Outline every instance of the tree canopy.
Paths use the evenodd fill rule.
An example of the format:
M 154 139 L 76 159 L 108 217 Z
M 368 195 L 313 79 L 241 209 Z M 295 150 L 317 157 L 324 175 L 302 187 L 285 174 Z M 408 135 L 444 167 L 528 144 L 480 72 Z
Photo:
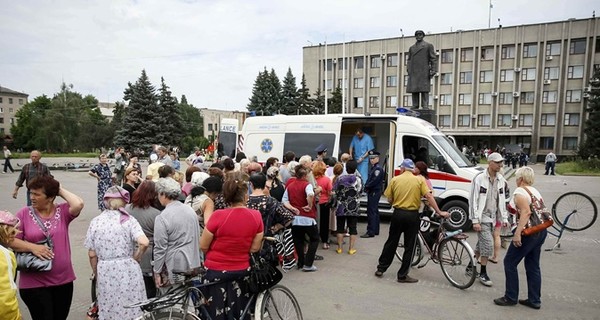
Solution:
M 590 81 L 590 91 L 584 93 L 590 96 L 587 99 L 587 106 L 586 110 L 588 114 L 588 118 L 585 122 L 584 131 L 585 135 L 583 140 L 579 147 L 578 153 L 582 158 L 586 159 L 592 156 L 600 157 L 600 69 L 596 69 Z

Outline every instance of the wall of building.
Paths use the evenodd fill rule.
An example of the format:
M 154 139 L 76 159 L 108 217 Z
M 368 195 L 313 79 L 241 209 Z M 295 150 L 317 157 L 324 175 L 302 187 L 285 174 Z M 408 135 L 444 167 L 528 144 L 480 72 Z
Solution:
M 10 130 L 13 123 L 17 124 L 16 123 L 17 120 L 15 115 L 20 108 L 28 102 L 28 95 L 24 93 L 20 93 L 9 89 L 8 88 L 0 87 L 0 137 L 3 138 L 6 136 L 10 136 Z
M 585 89 L 594 70 L 600 66 L 600 25 L 597 18 L 546 23 L 455 32 L 426 35 L 425 41 L 432 43 L 438 54 L 438 73 L 431 81 L 430 105 L 437 113 L 437 126 L 447 133 L 456 136 L 459 142 L 479 147 L 494 147 L 498 144 L 531 144 L 531 153 L 545 154 L 553 148 L 560 156 L 573 154 L 582 136 L 585 117 Z M 324 45 L 310 46 L 303 49 L 303 69 L 310 92 L 315 92 L 317 88 L 329 93 L 337 86 L 343 87 L 342 78 L 347 83 L 346 96 L 346 113 L 395 113 L 398 106 L 411 107 L 411 94 L 406 93 L 407 74 L 405 61 L 407 51 L 415 42 L 415 38 L 411 36 L 332 44 L 327 46 L 327 59 Z
M 221 119 L 225 118 L 238 119 L 239 125 L 240 130 L 241 130 L 243 123 L 247 116 L 246 112 L 237 111 L 217 110 L 204 108 L 200 108 L 200 113 L 203 118 L 203 136 L 208 138 L 212 142 L 212 135 L 218 135 L 219 126 Z

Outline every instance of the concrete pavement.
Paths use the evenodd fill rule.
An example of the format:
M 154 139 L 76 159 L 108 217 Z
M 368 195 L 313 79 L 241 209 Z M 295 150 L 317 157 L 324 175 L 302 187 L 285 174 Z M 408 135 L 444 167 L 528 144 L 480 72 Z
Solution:
M 374 276 L 377 260 L 387 236 L 388 223 L 384 220 L 379 237 L 357 240 L 358 254 L 351 256 L 346 253 L 338 255 L 333 249 L 318 251 L 326 260 L 316 262 L 319 270 L 313 273 L 305 273 L 295 270 L 286 274 L 282 283 L 292 290 L 300 302 L 305 319 L 429 319 L 433 318 L 456 319 L 600 319 L 600 267 L 600 222 L 581 232 L 567 233 L 563 237 L 561 249 L 553 252 L 543 252 L 541 260 L 543 279 L 542 296 L 542 309 L 538 311 L 520 305 L 513 307 L 496 307 L 491 300 L 503 295 L 504 277 L 502 263 L 488 266 L 488 272 L 495 285 L 491 288 L 485 287 L 477 282 L 468 290 L 460 290 L 450 286 L 438 266 L 430 262 L 422 269 L 412 268 L 410 275 L 421 280 L 416 284 L 401 284 L 396 282 L 395 274 L 400 266 L 397 260 L 381 279 Z M 90 220 L 98 214 L 96 198 L 96 182 L 84 172 L 52 171 L 56 178 L 67 188 L 84 198 L 86 206 L 81 216 L 72 223 L 70 233 L 73 262 L 77 276 L 73 305 L 69 319 L 82 319 L 89 303 L 90 283 L 88 279 L 91 272 L 83 242 Z M 543 176 L 543 165 L 532 165 L 536 172 L 535 184 L 550 205 L 562 194 L 569 191 L 581 191 L 589 195 L 600 205 L 600 177 L 588 177 Z M 10 197 L 17 178 L 16 174 L 0 174 L 0 208 L 15 212 L 25 204 L 25 190 L 21 190 L 17 201 Z M 526 297 L 525 271 L 520 266 L 521 299 Z M 549 236 L 544 247 L 551 247 L 556 238 Z M 43 163 L 62 163 L 60 159 L 42 159 Z M 366 222 L 359 222 L 359 235 L 365 231 Z M 477 237 L 472 232 L 468 241 L 474 246 Z M 23 305 L 24 319 L 30 319 L 28 312 Z M 514 189 L 514 179 L 509 179 L 509 185 Z M 72 160 L 78 159 L 65 159 L 64 163 Z

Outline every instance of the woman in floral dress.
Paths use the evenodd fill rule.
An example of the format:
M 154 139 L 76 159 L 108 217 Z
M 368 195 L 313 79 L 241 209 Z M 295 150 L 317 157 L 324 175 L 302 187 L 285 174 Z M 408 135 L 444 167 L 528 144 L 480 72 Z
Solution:
M 94 165 L 88 173 L 90 176 L 95 177 L 98 181 L 97 191 L 98 207 L 101 212 L 106 209 L 103 199 L 105 193 L 108 188 L 112 186 L 112 176 L 108 162 L 108 158 L 104 153 L 99 156 L 100 163 Z
M 121 187 L 113 186 L 108 189 L 104 196 L 106 210 L 92 220 L 86 235 L 84 246 L 89 249 L 88 254 L 93 272 L 97 280 L 97 291 L 99 314 L 99 319 L 136 319 L 144 314 L 139 308 L 126 308 L 126 306 L 146 299 L 146 293 L 141 268 L 139 264 L 143 254 L 149 245 L 149 241 L 137 220 L 128 214 L 124 207 L 129 201 L 129 193 Z

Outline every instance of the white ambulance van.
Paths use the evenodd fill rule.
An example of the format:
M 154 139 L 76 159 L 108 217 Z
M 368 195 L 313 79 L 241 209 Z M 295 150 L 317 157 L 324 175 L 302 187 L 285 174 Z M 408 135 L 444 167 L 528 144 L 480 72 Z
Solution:
M 275 157 L 281 160 L 284 153 L 292 150 L 298 157 L 305 155 L 317 156 L 313 149 L 323 143 L 328 150 L 328 156 L 338 157 L 343 153 L 349 152 L 349 146 L 357 129 L 361 129 L 373 139 L 375 149 L 381 153 L 380 161 L 387 173 L 386 185 L 393 176 L 399 174 L 399 167 L 403 159 L 410 158 L 416 161 L 422 160 L 428 164 L 430 177 L 434 190 L 434 195 L 441 209 L 451 213 L 451 227 L 467 230 L 471 224 L 468 218 L 468 198 L 472 178 L 483 169 L 472 165 L 449 139 L 432 124 L 416 117 L 400 115 L 372 115 L 368 116 L 355 114 L 331 114 L 327 115 L 310 115 L 288 116 L 284 115 L 251 117 L 246 119 L 243 126 L 240 139 L 244 141 L 242 150 L 248 158 L 256 156 L 259 162 L 263 163 L 270 157 Z M 383 196 L 379 206 L 380 213 L 391 213 L 392 209 Z M 362 198 L 360 207 L 366 207 L 366 197 Z

